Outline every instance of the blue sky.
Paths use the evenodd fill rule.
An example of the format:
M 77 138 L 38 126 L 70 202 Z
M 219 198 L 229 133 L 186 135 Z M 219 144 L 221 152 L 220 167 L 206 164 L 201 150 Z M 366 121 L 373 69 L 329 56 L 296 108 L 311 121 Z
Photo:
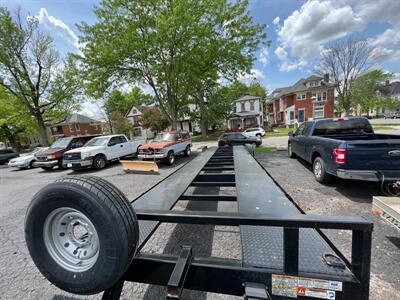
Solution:
M 255 22 L 267 24 L 266 32 L 271 43 L 270 47 L 263 47 L 257 54 L 257 59 L 253 67 L 253 75 L 240 77 L 245 83 L 254 80 L 260 81 L 270 92 L 275 88 L 293 84 L 299 79 L 310 75 L 317 64 L 319 55 L 333 41 L 350 36 L 366 39 L 374 49 L 374 67 L 395 73 L 398 79 L 400 74 L 400 0 L 302 0 L 250 0 L 249 10 Z M 79 33 L 76 24 L 82 21 L 89 23 L 96 23 L 96 17 L 93 12 L 93 7 L 100 1 L 88 0 L 0 0 L 0 5 L 4 5 L 10 9 L 20 6 L 23 14 L 31 14 L 38 17 L 43 30 L 47 31 L 54 37 L 58 50 L 63 54 L 77 51 Z

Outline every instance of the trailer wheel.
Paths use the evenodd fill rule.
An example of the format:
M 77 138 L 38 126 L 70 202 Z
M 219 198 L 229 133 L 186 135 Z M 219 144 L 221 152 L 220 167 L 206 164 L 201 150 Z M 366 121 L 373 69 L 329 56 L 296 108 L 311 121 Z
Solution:
M 79 294 L 93 294 L 98 293 L 110 287 L 120 279 L 130 265 L 135 254 L 139 235 L 137 218 L 132 207 L 124 195 L 115 186 L 100 178 L 93 176 L 74 176 L 64 178 L 48 185 L 39 191 L 33 198 L 28 208 L 25 223 L 25 238 L 31 257 L 40 271 L 51 283 L 68 292 Z
M 326 183 L 332 180 L 332 175 L 331 175 L 328 173 L 326 171 L 325 163 L 321 157 L 316 157 L 313 163 L 313 172 L 315 177 L 318 182 L 322 183 Z

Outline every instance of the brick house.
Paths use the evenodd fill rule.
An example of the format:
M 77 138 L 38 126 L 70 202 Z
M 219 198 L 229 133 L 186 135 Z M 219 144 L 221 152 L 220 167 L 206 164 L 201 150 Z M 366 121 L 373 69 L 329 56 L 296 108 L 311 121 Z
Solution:
M 100 122 L 83 115 L 74 113 L 69 116 L 64 122 L 54 125 L 50 127 L 51 133 L 53 138 L 56 139 L 67 136 L 94 135 L 99 135 L 103 133 L 103 124 Z
M 292 86 L 275 89 L 272 93 L 273 108 L 274 114 L 274 120 L 275 124 L 295 125 L 296 121 L 299 123 L 312 119 L 323 118 L 329 118 L 334 117 L 334 85 L 330 83 L 328 73 L 322 77 L 313 75 L 298 81 Z
M 228 119 L 227 125 L 229 130 L 244 129 L 263 125 L 263 100 L 259 97 L 246 95 L 234 101 L 233 110 Z

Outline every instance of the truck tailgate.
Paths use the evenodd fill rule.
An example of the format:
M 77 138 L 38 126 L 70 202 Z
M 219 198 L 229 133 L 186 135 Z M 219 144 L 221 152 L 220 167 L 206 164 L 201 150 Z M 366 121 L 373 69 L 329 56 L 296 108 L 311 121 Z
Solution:
M 371 140 L 347 141 L 347 156 L 345 168 L 349 168 L 365 170 L 400 170 L 400 135 L 398 139 Z

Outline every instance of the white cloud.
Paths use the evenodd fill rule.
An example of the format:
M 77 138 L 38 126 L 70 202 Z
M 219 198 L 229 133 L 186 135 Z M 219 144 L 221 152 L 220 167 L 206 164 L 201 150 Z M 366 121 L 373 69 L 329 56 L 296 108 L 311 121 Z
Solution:
M 265 66 L 269 63 L 269 56 L 268 47 L 265 47 L 261 49 L 259 57 L 259 60 L 262 65 Z
M 34 17 L 38 19 L 39 23 L 45 25 L 48 29 L 52 30 L 57 34 L 62 37 L 73 45 L 78 49 L 79 49 L 79 40 L 77 36 L 62 20 L 58 19 L 53 16 L 49 15 L 47 10 L 45 8 L 41 8 L 38 15 Z
M 238 77 L 238 80 L 248 85 L 255 81 L 260 81 L 266 78 L 265 77 L 265 76 L 261 70 L 257 69 L 251 69 L 250 73 L 249 74 L 245 74 Z
M 273 21 L 274 26 L 275 25 L 278 25 L 280 21 L 280 17 L 278 15 Z
M 102 104 L 98 102 L 90 101 L 86 101 L 81 104 L 81 108 L 79 112 L 79 113 L 94 119 L 99 120 L 105 120 L 106 118 L 106 116 L 104 110 L 101 108 Z
M 278 46 L 275 51 L 275 55 L 277 56 L 280 61 L 279 67 L 281 72 L 282 71 L 287 72 L 292 71 L 298 69 L 302 69 L 306 64 L 305 60 L 300 59 L 296 61 L 291 60 L 288 56 L 288 54 L 284 48 L 280 46 Z
M 350 0 L 332 0 L 322 1 L 308 0 L 300 9 L 296 10 L 285 20 L 280 24 L 277 18 L 272 22 L 275 24 L 278 35 L 279 47 L 278 53 L 282 59 L 281 68 L 282 72 L 296 69 L 293 65 L 300 67 L 305 65 L 312 60 L 317 59 L 327 43 L 354 33 L 364 30 L 370 21 L 386 21 L 393 26 L 380 35 L 369 39 L 370 44 L 375 47 L 373 55 L 375 59 L 387 60 L 400 59 L 400 41 L 400 35 L 399 31 L 400 27 L 400 1 L 396 0 L 366 0 L 362 1 Z M 287 55 L 284 55 L 283 49 Z

